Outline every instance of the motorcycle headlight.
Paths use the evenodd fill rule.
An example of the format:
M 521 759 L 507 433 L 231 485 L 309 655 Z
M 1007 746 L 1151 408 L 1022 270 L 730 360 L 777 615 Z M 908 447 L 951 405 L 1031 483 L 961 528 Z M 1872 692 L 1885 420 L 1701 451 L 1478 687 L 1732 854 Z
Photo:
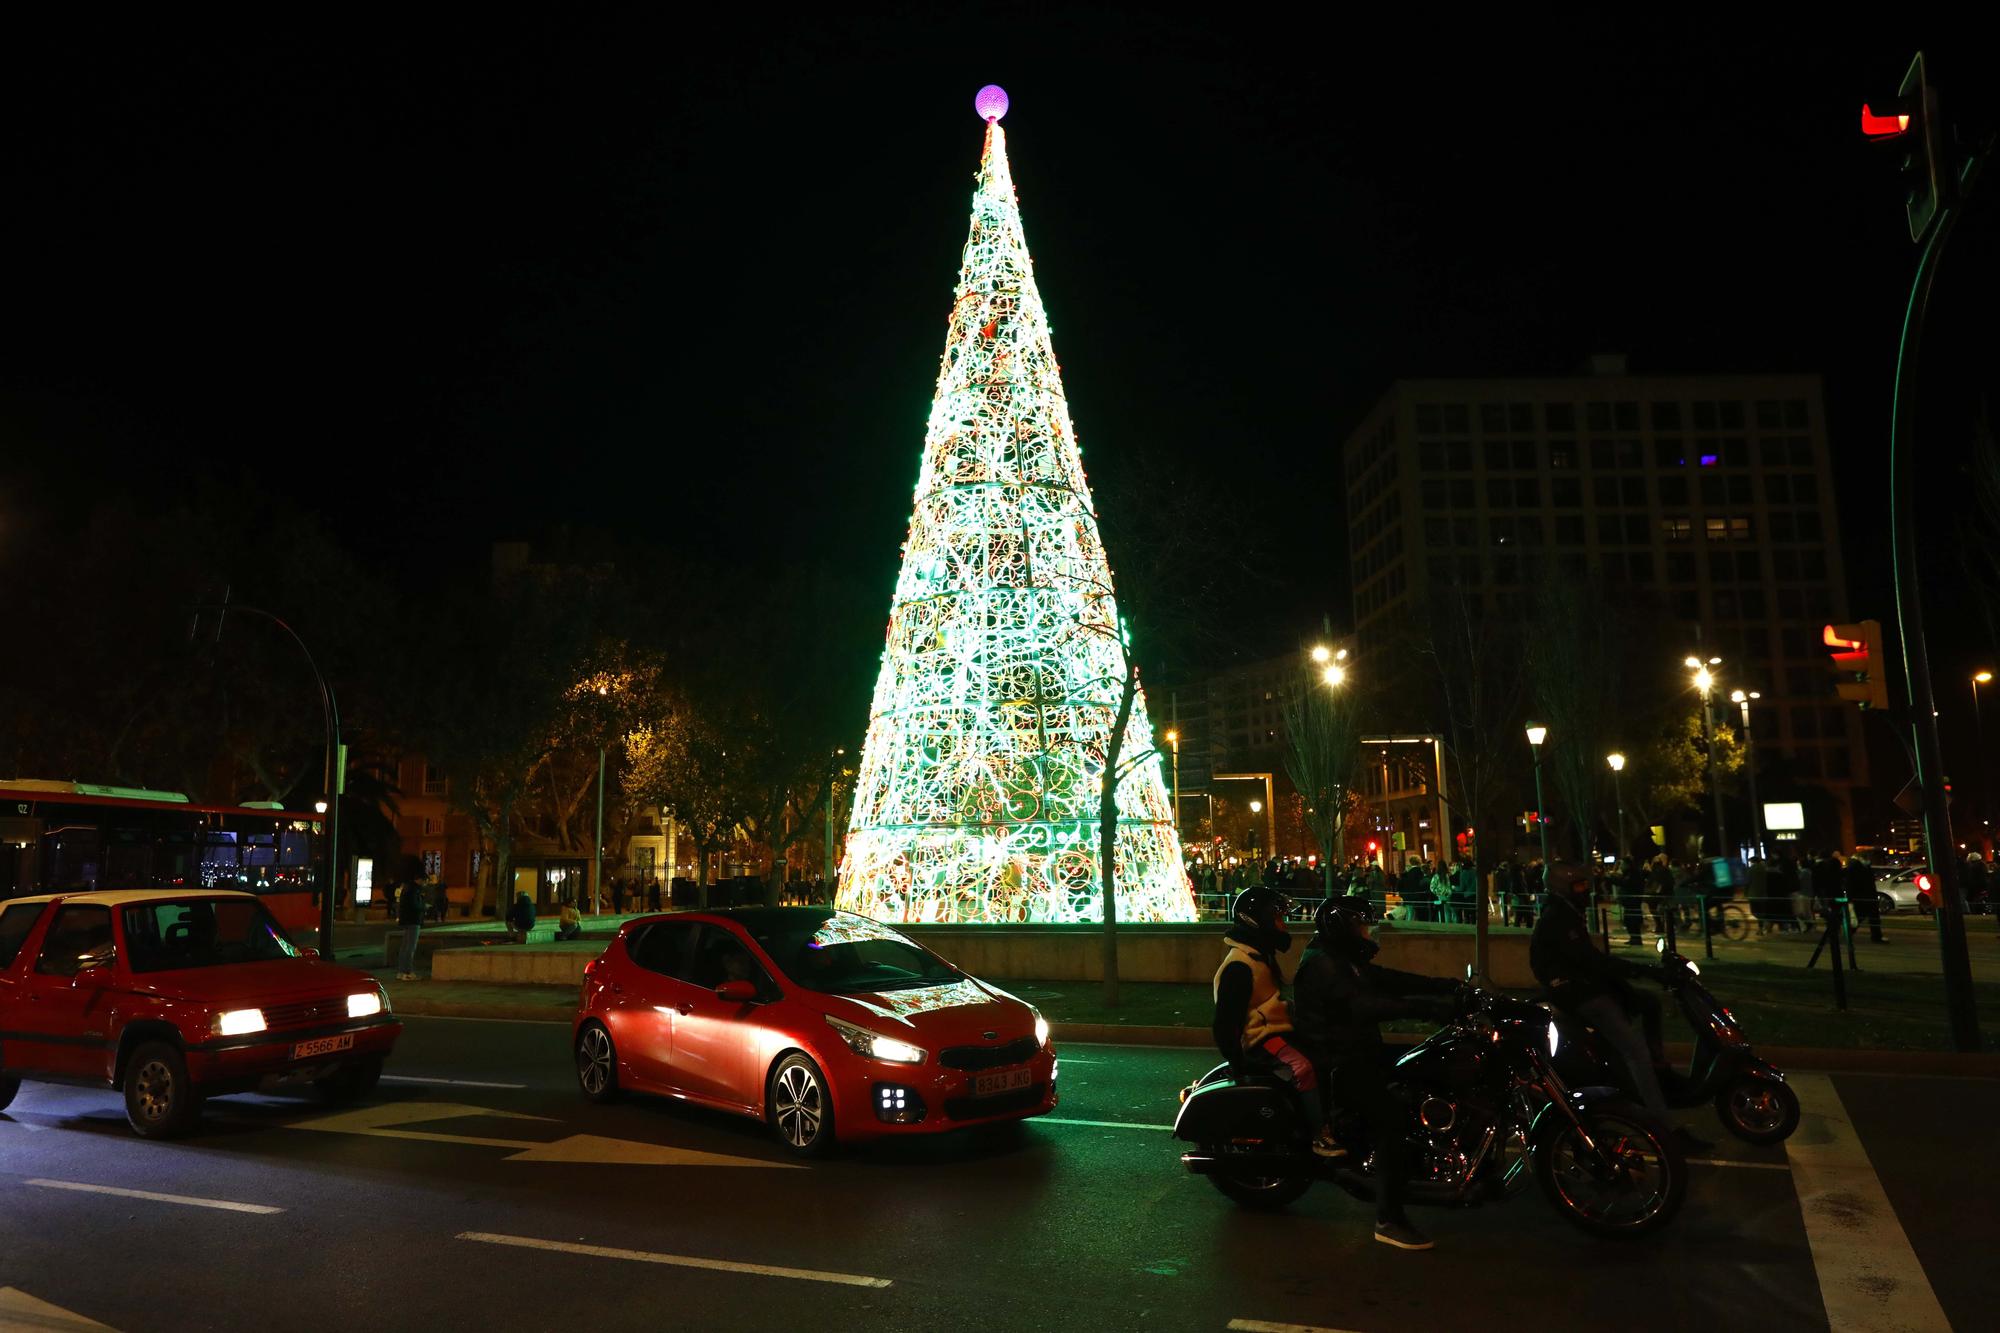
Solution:
M 1656 940 L 1656 952 L 1664 956 L 1666 948 L 1666 942 L 1664 937 L 1661 937 Z
M 1042 1014 L 1031 1006 L 1031 1011 L 1034 1017 L 1034 1029 L 1037 1046 L 1045 1048 L 1049 1043 L 1051 1032 L 1050 1024 Z
M 925 1052 L 920 1048 L 895 1038 L 888 1037 L 828 1015 L 826 1021 L 856 1054 L 868 1058 L 898 1063 L 921 1064 L 925 1058 Z
M 1551 1020 L 1547 1027 L 1547 1041 L 1549 1053 L 1552 1058 L 1557 1054 L 1560 1039 L 1558 1027 L 1555 1021 Z
M 1700 969 L 1698 965 L 1691 960 L 1686 960 L 1686 966 L 1690 973 L 1696 976 L 1700 976 Z

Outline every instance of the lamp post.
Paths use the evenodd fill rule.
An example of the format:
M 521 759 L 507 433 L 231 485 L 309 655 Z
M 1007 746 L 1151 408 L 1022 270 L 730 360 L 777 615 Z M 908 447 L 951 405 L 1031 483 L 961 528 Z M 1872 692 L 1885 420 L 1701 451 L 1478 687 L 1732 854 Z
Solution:
M 835 877 L 834 853 L 835 849 L 834 823 L 835 791 L 840 757 L 845 755 L 844 746 L 835 749 L 829 757 L 826 787 L 826 811 L 824 821 L 824 859 L 823 880 L 830 894 Z
M 1617 809 L 1618 851 L 1621 867 L 1628 855 L 1627 846 L 1625 813 L 1623 808 L 1621 775 L 1626 763 L 1626 756 L 1620 752 L 1612 752 L 1606 756 L 1606 761 L 1613 775 L 1614 798 Z
M 1345 664 L 1348 654 L 1347 649 L 1331 650 L 1326 645 L 1316 645 L 1311 652 L 1312 661 L 1321 667 L 1321 682 L 1330 689 L 1337 690 L 1344 685 L 1347 674 Z M 1324 883 L 1327 894 L 1331 897 L 1335 867 L 1345 865 L 1344 845 L 1345 817 L 1344 784 L 1337 781 L 1334 786 L 1335 845 L 1332 862 L 1325 868 Z
M 1544 883 L 1547 889 L 1550 860 L 1543 796 L 1542 761 L 1542 749 L 1547 733 L 1547 727 L 1531 722 L 1526 728 L 1526 737 L 1533 753 L 1534 763 L 1537 826 L 1540 837 Z
M 1745 761 L 1749 776 L 1749 794 L 1752 818 L 1753 843 L 1756 859 L 1762 862 L 1765 858 L 1764 837 L 1761 806 L 1758 801 L 1755 771 L 1756 764 L 1751 726 L 1750 701 L 1762 698 L 1759 691 L 1732 690 L 1730 700 L 1739 705 L 1744 738 Z
M 1179 760 L 1179 744 L 1180 736 L 1177 729 L 1170 729 L 1164 734 L 1171 750 L 1174 827 L 1178 851 L 1181 840 L 1180 809 Z
M 598 915 L 601 911 L 601 900 L 605 772 L 606 768 L 606 747 L 601 739 L 599 747 L 593 875 L 591 889 L 591 915 Z M 600 698 L 608 697 L 608 686 L 600 684 L 596 691 Z
M 1264 803 L 1257 799 L 1252 799 L 1249 803 L 1249 809 L 1253 817 L 1261 813 L 1264 808 Z M 1253 851 L 1257 851 L 1257 832 L 1254 819 L 1250 829 L 1250 837 Z
M 1728 859 L 1729 849 L 1722 799 L 1717 773 L 1715 743 L 1710 704 L 1715 682 L 1711 667 L 1721 664 L 1719 656 L 1705 660 L 1689 655 L 1684 664 L 1693 671 L 1692 683 L 1700 694 L 1702 727 L 1708 762 L 1709 778 L 1719 854 Z
M 1983 850 L 1990 856 L 1992 852 L 1990 781 L 1983 739 L 1983 723 L 1980 705 L 1979 686 L 1993 682 L 1994 674 L 1991 670 L 1981 669 L 1970 678 L 1975 719 L 1975 744 L 1979 757 L 1980 789 L 1979 809 Z

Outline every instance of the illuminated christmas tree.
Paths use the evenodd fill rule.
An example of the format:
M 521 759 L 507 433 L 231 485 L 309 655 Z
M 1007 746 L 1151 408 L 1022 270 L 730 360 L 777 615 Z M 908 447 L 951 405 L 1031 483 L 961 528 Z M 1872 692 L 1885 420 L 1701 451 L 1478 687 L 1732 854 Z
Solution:
M 991 86 L 975 102 L 987 128 L 971 223 L 944 348 L 840 875 L 839 906 L 887 921 L 1076 921 L 1101 919 L 1098 814 L 1105 755 L 1127 669 L 1126 640 L 1021 223 L 1000 124 L 1007 96 Z M 1194 919 L 1158 752 L 1141 694 L 1130 716 L 1119 761 L 1116 861 L 1117 916 L 1125 922 Z

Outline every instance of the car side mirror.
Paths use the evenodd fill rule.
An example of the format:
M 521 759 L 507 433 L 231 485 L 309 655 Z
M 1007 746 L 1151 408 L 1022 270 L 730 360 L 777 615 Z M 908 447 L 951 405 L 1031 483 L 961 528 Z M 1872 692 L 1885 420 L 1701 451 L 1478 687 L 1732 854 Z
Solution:
M 299 950 L 299 957 L 306 959 L 316 959 L 320 957 L 319 951 L 314 947 L 301 947 Z
M 730 1003 L 752 1003 L 758 999 L 757 987 L 749 980 L 728 980 L 717 987 L 715 993 L 720 1000 Z
M 109 984 L 111 977 L 111 965 L 115 957 L 115 951 L 110 945 L 79 956 L 78 968 L 74 976 L 74 985 L 100 986 Z

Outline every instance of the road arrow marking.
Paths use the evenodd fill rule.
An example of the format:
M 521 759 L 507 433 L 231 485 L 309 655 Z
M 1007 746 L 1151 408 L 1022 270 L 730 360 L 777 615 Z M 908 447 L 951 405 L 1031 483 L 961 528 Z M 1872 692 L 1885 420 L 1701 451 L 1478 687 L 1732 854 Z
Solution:
M 354 1110 L 287 1124 L 285 1128 L 415 1141 L 466 1145 L 515 1150 L 505 1161 L 672 1166 L 712 1166 L 799 1169 L 801 1164 L 743 1157 L 584 1134 L 547 1142 L 456 1134 L 405 1127 L 417 1123 L 472 1116 L 492 1118 L 552 1122 L 553 1118 L 453 1103 L 403 1102 L 364 1106 Z
M 0 1287 L 0 1329 L 34 1331 L 38 1333 L 115 1333 L 108 1326 L 40 1300 L 14 1287 Z

